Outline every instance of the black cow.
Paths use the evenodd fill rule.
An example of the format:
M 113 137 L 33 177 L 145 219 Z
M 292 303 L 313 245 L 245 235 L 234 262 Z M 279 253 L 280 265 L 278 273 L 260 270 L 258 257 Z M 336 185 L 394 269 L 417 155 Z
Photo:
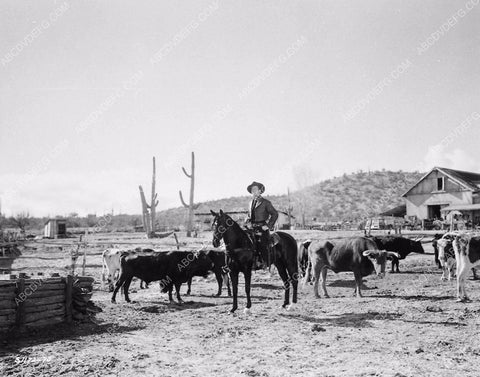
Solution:
M 425 252 L 421 243 L 419 240 L 412 240 L 404 237 L 398 236 L 374 236 L 372 238 L 377 245 L 378 249 L 383 250 L 392 251 L 398 253 L 398 257 L 394 256 L 390 256 L 389 259 L 391 259 L 391 273 L 395 272 L 393 267 L 396 267 L 396 272 L 400 272 L 399 269 L 399 259 L 405 259 L 408 254 L 412 252 L 424 254 Z
M 367 276 L 374 272 L 378 275 L 384 275 L 387 256 L 394 254 L 388 251 L 379 251 L 374 240 L 364 237 L 354 237 L 339 242 L 335 245 L 328 241 L 315 241 L 308 247 L 309 263 L 304 281 L 304 285 L 310 277 L 310 269 L 312 269 L 315 281 L 314 286 L 314 291 L 315 297 L 319 298 L 318 290 L 319 278 L 321 274 L 322 289 L 325 297 L 329 297 L 326 290 L 326 281 L 327 269 L 332 269 L 335 273 L 342 272 L 353 271 L 356 284 L 355 290 L 357 297 L 361 297 L 361 289 L 362 277 Z
M 214 268 L 212 260 L 206 252 L 193 252 L 173 251 L 172 252 L 149 254 L 130 254 L 121 257 L 121 270 L 119 278 L 116 283 L 115 287 L 111 300 L 114 303 L 116 299 L 116 295 L 120 287 L 124 287 L 125 300 L 129 303 L 128 289 L 134 276 L 148 283 L 152 281 L 159 281 L 163 292 L 169 292 L 169 301 L 173 302 L 172 293 L 173 288 L 175 285 L 177 299 L 179 303 L 183 301 L 180 296 L 180 290 L 181 284 L 186 282 L 194 276 L 201 276 L 206 277 L 210 271 Z
M 224 273 L 224 268 L 226 265 L 225 260 L 226 262 L 226 256 L 224 251 L 214 250 L 208 250 L 207 254 L 213 263 L 213 267 L 212 272 L 215 274 L 218 286 L 218 290 L 216 296 L 221 296 L 222 289 L 222 285 L 225 280 L 225 284 L 226 282 L 229 298 L 231 295 L 230 281 L 228 275 L 229 274 Z M 192 279 L 190 278 L 187 283 L 188 285 L 188 289 L 186 295 L 190 295 L 191 291 L 191 287 Z
M 215 296 L 221 296 L 223 282 L 226 282 L 229 298 L 231 295 L 230 281 L 228 275 L 229 274 L 225 274 L 222 269 L 225 265 L 225 252 L 217 250 L 209 250 L 207 254 L 213 262 L 213 267 L 212 272 L 215 274 L 218 286 L 218 290 Z M 155 251 L 151 249 L 143 249 L 137 248 L 134 252 L 143 254 L 163 252 L 161 251 Z M 191 294 L 192 277 L 187 282 L 187 296 Z M 148 283 L 141 281 L 140 288 L 143 289 L 143 285 L 148 289 Z M 162 283 L 160 283 L 161 289 L 163 289 Z

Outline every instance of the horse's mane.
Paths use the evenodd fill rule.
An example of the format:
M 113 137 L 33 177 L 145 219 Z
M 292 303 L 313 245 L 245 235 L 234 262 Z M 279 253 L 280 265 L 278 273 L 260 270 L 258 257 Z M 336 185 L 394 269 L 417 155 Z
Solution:
M 225 220 L 225 224 L 230 219 L 231 220 L 233 224 L 231 225 L 226 224 L 228 226 L 232 227 L 232 230 L 236 231 L 239 234 L 250 244 L 252 243 L 252 241 L 249 236 L 247 232 L 243 229 L 240 226 L 232 217 L 225 213 L 224 214 Z

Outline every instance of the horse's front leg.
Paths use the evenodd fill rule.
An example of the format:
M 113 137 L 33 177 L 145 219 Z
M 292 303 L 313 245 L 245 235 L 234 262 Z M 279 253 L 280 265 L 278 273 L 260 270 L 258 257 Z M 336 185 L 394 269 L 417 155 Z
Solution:
M 244 272 L 245 285 L 245 289 L 247 300 L 246 310 L 251 308 L 251 298 L 250 294 L 251 288 L 251 280 L 252 270 L 247 268 Z
M 232 284 L 233 296 L 233 304 L 232 308 L 230 312 L 234 313 L 238 307 L 238 278 L 239 272 L 236 268 L 234 269 L 230 268 L 230 279 Z

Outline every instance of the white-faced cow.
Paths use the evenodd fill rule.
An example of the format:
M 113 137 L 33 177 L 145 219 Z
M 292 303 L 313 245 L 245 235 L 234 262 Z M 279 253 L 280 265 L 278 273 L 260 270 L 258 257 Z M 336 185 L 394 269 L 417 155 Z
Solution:
M 374 272 L 379 276 L 383 276 L 385 272 L 385 267 L 388 255 L 393 254 L 398 257 L 396 254 L 388 251 L 379 250 L 375 242 L 371 239 L 364 237 L 354 237 L 334 244 L 328 241 L 313 241 L 308 248 L 309 263 L 304 281 L 304 286 L 310 277 L 310 271 L 312 268 L 315 281 L 314 286 L 314 291 L 315 297 L 319 298 L 318 290 L 319 278 L 321 276 L 322 289 L 325 297 L 329 297 L 326 288 L 326 277 L 328 268 L 336 273 L 341 272 L 353 271 L 356 285 L 355 290 L 357 297 L 361 297 L 361 289 L 362 277 L 367 276 Z
M 103 251 L 102 256 L 102 266 L 101 287 L 104 291 L 106 283 L 109 285 L 110 291 L 113 291 L 113 283 L 117 278 L 120 271 L 120 257 L 122 253 L 127 253 L 133 250 L 131 249 L 110 248 Z
M 151 253 L 155 251 L 151 249 L 141 249 L 139 246 L 135 249 L 130 249 L 110 248 L 105 250 L 102 254 L 102 258 L 103 264 L 102 268 L 101 285 L 103 291 L 107 282 L 109 287 L 109 291 L 113 291 L 114 282 L 116 281 L 120 272 L 120 264 L 121 256 L 133 253 Z M 143 283 L 141 280 L 140 288 L 143 288 Z M 148 286 L 146 283 L 145 285 L 147 288 Z
M 453 269 L 456 263 L 455 254 L 453 247 L 453 239 L 455 238 L 456 234 L 447 233 L 435 242 L 438 250 L 438 262 L 442 268 L 442 273 L 441 280 L 443 281 L 448 279 L 450 281 L 453 276 Z
M 423 249 L 422 243 L 420 242 L 421 238 L 412 240 L 408 238 L 397 236 L 376 236 L 372 238 L 375 242 L 380 250 L 386 250 L 394 252 L 398 254 L 389 256 L 392 262 L 392 272 L 394 272 L 394 267 L 396 267 L 396 272 L 400 272 L 399 265 L 399 259 L 405 259 L 409 253 L 416 253 L 423 254 L 426 252 Z
M 465 281 L 469 270 L 480 265 L 480 236 L 474 236 L 467 234 L 458 234 L 453 240 L 453 248 L 455 253 L 455 257 L 457 265 L 457 301 L 470 301 L 465 290 Z
M 436 240 L 436 244 L 438 252 L 438 262 L 443 270 L 441 280 L 451 280 L 454 275 L 454 268 L 456 265 L 456 260 L 455 253 L 453 247 L 453 241 L 458 234 L 460 233 L 456 232 L 450 232 L 443 235 L 440 239 Z M 475 268 L 472 268 L 473 278 L 475 279 L 477 278 Z

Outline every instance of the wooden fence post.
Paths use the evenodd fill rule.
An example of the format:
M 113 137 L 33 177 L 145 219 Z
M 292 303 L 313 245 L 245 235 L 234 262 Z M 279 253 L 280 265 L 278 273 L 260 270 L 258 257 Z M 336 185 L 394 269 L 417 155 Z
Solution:
M 65 292 L 66 300 L 65 304 L 66 306 L 66 322 L 69 323 L 72 321 L 72 304 L 73 284 L 73 276 L 71 275 L 67 275 L 66 282 L 66 288 Z
M 25 318 L 25 304 L 24 306 L 25 298 L 25 279 L 21 278 L 17 280 L 16 287 L 16 296 L 15 300 L 17 304 L 16 313 L 16 323 L 17 327 L 19 327 L 23 325 Z
M 87 251 L 86 242 L 83 246 L 84 250 L 83 258 L 82 271 L 82 276 L 85 276 L 86 262 L 86 257 Z
M 174 231 L 173 235 L 174 233 L 174 236 L 176 243 L 177 250 L 181 249 L 180 248 L 178 239 L 176 234 Z

